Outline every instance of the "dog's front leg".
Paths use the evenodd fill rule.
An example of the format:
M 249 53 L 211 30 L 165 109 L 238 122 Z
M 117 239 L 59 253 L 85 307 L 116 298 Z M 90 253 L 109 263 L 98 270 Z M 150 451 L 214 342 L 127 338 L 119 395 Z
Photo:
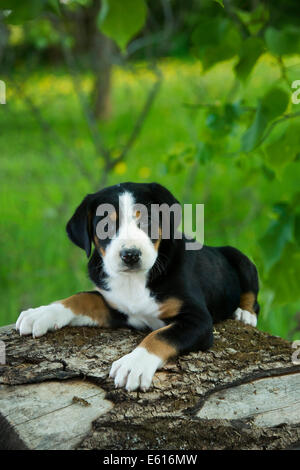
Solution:
M 114 378 L 115 387 L 125 387 L 129 392 L 139 388 L 144 392 L 150 387 L 155 372 L 171 358 L 185 352 L 196 350 L 205 350 L 212 346 L 213 338 L 213 330 L 211 317 L 207 310 L 203 309 L 199 314 L 180 314 L 174 322 L 151 333 L 140 343 L 138 347 L 128 354 L 113 363 L 110 373 L 110 377 Z
M 50 304 L 45 306 L 41 306 L 37 308 L 31 308 L 21 313 L 16 323 L 16 328 L 20 333 L 20 335 L 25 335 L 32 334 L 33 337 L 38 337 L 43 335 L 48 331 L 62 328 L 67 325 L 76 326 L 90 326 L 111 327 L 122 326 L 122 315 L 110 308 L 104 300 L 101 294 L 95 291 L 82 292 L 62 300 Z

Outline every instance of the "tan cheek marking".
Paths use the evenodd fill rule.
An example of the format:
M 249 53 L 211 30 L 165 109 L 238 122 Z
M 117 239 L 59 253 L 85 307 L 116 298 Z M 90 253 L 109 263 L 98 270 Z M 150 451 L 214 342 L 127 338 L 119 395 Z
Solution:
M 105 327 L 109 327 L 109 310 L 105 304 L 103 300 L 99 295 L 86 293 L 79 293 L 60 301 L 65 307 L 71 309 L 75 315 L 84 315 L 88 316 L 99 323 L 100 326 Z
M 255 301 L 255 297 L 254 293 L 250 292 L 249 292 L 241 295 L 240 303 L 240 307 L 242 310 L 246 310 L 254 314 L 255 314 L 254 307 Z
M 175 316 L 178 315 L 178 314 L 183 303 L 182 301 L 174 297 L 172 297 L 163 302 L 159 307 L 160 312 L 159 318 L 161 319 L 170 318 Z
M 100 251 L 103 257 L 105 256 L 105 249 L 101 247 L 99 241 L 97 237 L 95 235 L 94 240 L 96 248 Z
M 162 232 L 160 226 L 159 228 L 159 237 L 157 241 L 155 242 L 154 246 L 156 251 L 158 251 L 162 236 Z
M 159 329 L 153 332 L 148 335 L 144 339 L 139 345 L 139 347 L 144 347 L 148 352 L 156 355 L 165 361 L 172 357 L 177 355 L 177 351 L 176 348 L 167 343 L 166 340 L 159 338 L 158 333 L 159 333 L 171 327 L 171 325 L 167 326 Z
M 99 248 L 101 253 L 103 257 L 105 256 L 105 252 L 104 248 L 100 247 Z

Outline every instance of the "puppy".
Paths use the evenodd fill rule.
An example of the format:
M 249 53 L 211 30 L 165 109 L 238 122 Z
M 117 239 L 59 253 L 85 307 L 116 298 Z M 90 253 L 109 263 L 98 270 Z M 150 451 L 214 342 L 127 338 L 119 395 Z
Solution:
M 113 363 L 110 372 L 116 387 L 124 387 L 129 391 L 140 389 L 144 391 L 150 387 L 154 373 L 171 357 L 192 351 L 205 350 L 213 345 L 213 323 L 231 318 L 256 326 L 259 307 L 257 300 L 258 288 L 258 277 L 256 267 L 244 254 L 232 247 L 214 247 L 204 246 L 196 250 L 186 250 L 186 236 L 176 230 L 179 223 L 171 209 L 179 204 L 173 195 L 164 187 L 157 183 L 141 184 L 128 182 L 106 188 L 94 194 L 87 195 L 77 209 L 67 225 L 67 232 L 72 242 L 84 250 L 89 258 L 88 268 L 89 276 L 95 286 L 95 290 L 79 293 L 49 305 L 22 311 L 16 323 L 16 329 L 23 335 L 43 336 L 47 331 L 67 326 L 99 326 L 105 328 L 129 327 L 152 330 L 133 351 Z M 142 207 L 148 210 L 142 216 Z M 163 213 L 162 207 L 170 209 Z M 166 237 L 164 227 L 168 228 Z

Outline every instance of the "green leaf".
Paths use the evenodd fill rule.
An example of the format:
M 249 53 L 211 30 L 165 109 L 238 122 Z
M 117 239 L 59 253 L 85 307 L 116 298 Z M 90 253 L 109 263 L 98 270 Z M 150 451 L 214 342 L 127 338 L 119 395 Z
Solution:
M 273 120 L 279 116 L 283 114 L 286 109 L 290 99 L 289 94 L 285 92 L 285 91 L 278 87 L 273 87 L 275 88 L 270 89 L 263 98 L 261 103 L 264 112 L 266 116 L 269 121 Z
M 254 9 L 249 11 L 235 8 L 235 12 L 237 16 L 241 21 L 247 28 L 249 32 L 252 36 L 257 36 L 259 33 L 269 21 L 270 14 L 270 10 L 268 5 L 261 3 Z
M 272 289 L 275 295 L 274 301 L 278 304 L 287 304 L 299 300 L 299 289 L 300 267 L 300 254 L 298 246 L 293 243 L 286 244 L 286 246 L 278 263 L 273 267 L 269 273 L 266 284 Z
M 100 30 L 106 35 L 114 40 L 123 51 L 124 51 L 128 43 L 143 27 L 146 19 L 147 9 L 146 4 L 144 0 L 103 0 L 98 19 L 98 25 Z
M 213 0 L 222 6 L 224 8 L 223 0 Z
M 281 126 L 281 131 L 277 134 L 277 138 L 270 143 L 266 145 L 264 145 L 263 149 L 265 156 L 265 161 L 268 166 L 275 171 L 276 175 L 280 177 L 285 167 L 294 160 L 299 152 L 300 146 L 300 123 L 292 122 L 288 122 Z
M 60 4 L 59 0 L 48 0 L 48 6 L 50 11 L 52 11 L 58 15 L 61 15 Z
M 280 208 L 281 213 L 278 219 L 274 221 L 272 221 L 264 236 L 259 239 L 259 244 L 262 250 L 265 264 L 266 271 L 268 271 L 278 262 L 282 255 L 284 249 L 288 242 L 292 241 L 293 237 L 294 227 L 294 215 L 290 213 L 288 209 L 284 204 Z
M 222 61 L 229 60 L 240 52 L 242 41 L 240 33 L 233 23 L 226 18 L 220 17 L 211 18 L 207 16 L 202 16 L 199 20 L 196 28 L 192 36 L 193 50 L 195 54 L 202 62 L 203 67 L 206 71 L 215 64 Z
M 299 53 L 300 39 L 300 29 L 293 26 L 288 26 L 280 30 L 276 29 L 272 27 L 267 28 L 265 35 L 265 39 L 267 46 L 273 54 L 281 56 L 282 55 L 297 53 Z
M 242 151 L 249 152 L 253 150 L 261 139 L 267 126 L 268 122 L 263 110 L 261 103 L 258 106 L 254 120 L 252 124 L 244 134 L 242 137 L 241 148 Z
M 5 22 L 11 24 L 21 24 L 29 20 L 33 19 L 41 14 L 48 0 L 28 0 L 25 2 L 21 2 L 17 0 L 2 0 L 0 6 L 0 10 L 12 10 L 10 14 L 5 18 Z
M 244 134 L 242 137 L 241 150 L 247 152 L 252 151 L 260 142 L 269 123 L 277 117 L 283 114 L 287 107 L 289 100 L 289 95 L 280 88 L 274 87 L 263 97 L 259 104 L 252 124 Z
M 295 232 L 294 234 L 296 243 L 300 246 L 300 214 L 298 214 L 295 219 Z
M 263 41 L 259 38 L 255 37 L 248 37 L 244 43 L 241 49 L 239 61 L 235 67 L 235 69 L 237 76 L 240 80 L 245 81 L 249 75 L 259 57 L 263 53 L 264 49 L 264 45 Z

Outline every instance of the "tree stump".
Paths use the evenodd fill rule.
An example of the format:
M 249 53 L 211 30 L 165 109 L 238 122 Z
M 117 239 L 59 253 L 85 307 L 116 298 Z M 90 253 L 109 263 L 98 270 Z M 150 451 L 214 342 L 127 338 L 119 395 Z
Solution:
M 149 450 L 228 449 L 283 449 L 300 447 L 300 365 L 292 362 L 293 347 L 289 342 L 233 320 L 229 320 L 216 326 L 214 346 L 208 352 L 195 352 L 175 359 L 155 374 L 152 388 L 147 392 L 127 392 L 123 389 L 116 389 L 108 375 L 112 362 L 133 349 L 146 334 L 125 329 L 105 330 L 90 327 L 64 328 L 37 339 L 19 336 L 12 326 L 0 328 L 0 339 L 5 343 L 6 363 L 0 367 L 0 448 L 21 449 L 108 449 L 112 450 L 139 449 Z

